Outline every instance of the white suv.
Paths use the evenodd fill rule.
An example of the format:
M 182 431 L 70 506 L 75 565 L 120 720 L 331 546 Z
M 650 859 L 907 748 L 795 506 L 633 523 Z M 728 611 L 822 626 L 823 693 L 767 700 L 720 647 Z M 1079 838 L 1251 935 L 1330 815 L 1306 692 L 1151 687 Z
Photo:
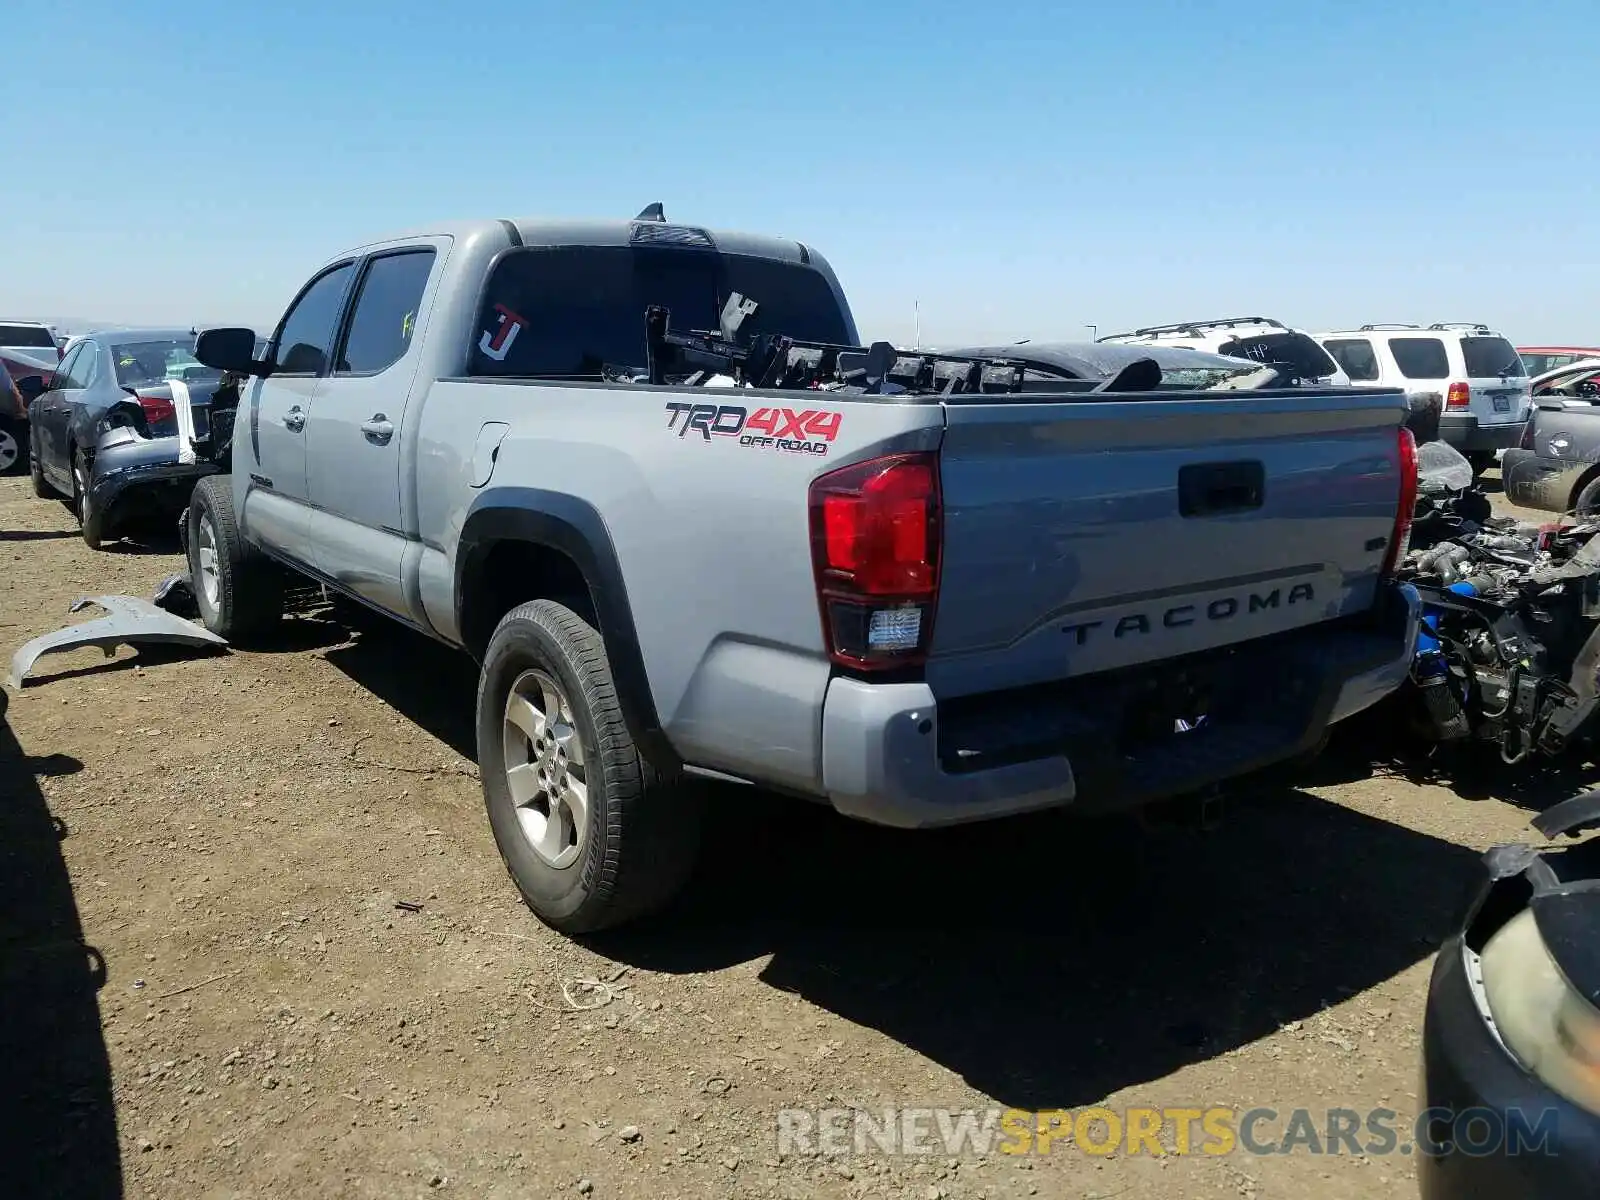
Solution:
M 1356 330 L 1318 334 L 1318 338 L 1354 383 L 1404 388 L 1413 403 L 1429 401 L 1440 406 L 1440 438 L 1462 452 L 1479 472 L 1494 463 L 1498 451 L 1517 445 L 1531 406 L 1530 380 L 1513 344 L 1484 325 L 1473 323 L 1438 323 L 1426 327 L 1402 324 L 1368 324 Z
M 1321 385 L 1348 385 L 1350 381 L 1336 360 L 1328 355 L 1312 336 L 1269 317 L 1251 316 L 1147 327 L 1130 332 L 1098 338 L 1100 342 L 1129 345 L 1158 345 L 1184 347 L 1237 358 L 1287 364 L 1293 367 L 1303 382 Z

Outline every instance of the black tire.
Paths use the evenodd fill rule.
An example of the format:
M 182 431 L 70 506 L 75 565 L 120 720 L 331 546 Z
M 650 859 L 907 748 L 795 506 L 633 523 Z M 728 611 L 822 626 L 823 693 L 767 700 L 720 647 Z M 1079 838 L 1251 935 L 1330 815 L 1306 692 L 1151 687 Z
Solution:
M 267 633 L 280 622 L 283 610 L 283 575 L 280 569 L 242 538 L 234 512 L 231 476 L 216 475 L 203 478 L 196 486 L 189 505 L 186 547 L 192 584 L 202 623 L 212 632 L 234 642 L 244 642 Z M 207 584 L 207 567 L 214 569 L 215 590 Z M 214 554 L 214 564 L 204 561 L 208 550 Z
M 75 450 L 72 457 L 73 485 L 72 508 L 78 520 L 83 540 L 90 549 L 99 549 L 105 539 L 105 515 L 93 508 L 89 488 L 91 476 L 87 463 L 81 450 Z
M 1578 493 L 1571 507 L 1573 514 L 1579 516 L 1590 516 L 1600 514 L 1600 477 L 1596 477 L 1585 485 Z
M 597 631 L 569 608 L 550 600 L 535 600 L 513 610 L 500 621 L 484 655 L 477 698 L 477 746 L 482 787 L 492 831 L 508 871 L 531 910 L 546 924 L 566 934 L 585 934 L 616 927 L 660 910 L 679 892 L 693 868 L 700 841 L 700 800 L 675 767 L 663 769 L 645 758 L 633 740 L 621 710 L 603 641 Z M 583 831 L 573 845 L 577 858 L 562 867 L 539 855 L 524 832 L 507 775 L 506 709 L 514 685 L 534 671 L 547 675 L 564 693 L 572 730 L 580 744 L 587 799 Z
M 1483 474 L 1483 472 L 1495 466 L 1497 461 L 1496 455 L 1492 452 L 1472 452 L 1465 456 L 1472 467 L 1474 478 Z
M 58 494 L 45 478 L 38 455 L 37 440 L 37 433 L 30 429 L 29 448 L 29 471 L 33 493 L 36 497 L 44 499 L 57 498 Z
M 18 435 L 18 426 L 11 421 L 0 418 L 0 475 L 10 475 L 20 472 L 25 454 L 22 440 Z

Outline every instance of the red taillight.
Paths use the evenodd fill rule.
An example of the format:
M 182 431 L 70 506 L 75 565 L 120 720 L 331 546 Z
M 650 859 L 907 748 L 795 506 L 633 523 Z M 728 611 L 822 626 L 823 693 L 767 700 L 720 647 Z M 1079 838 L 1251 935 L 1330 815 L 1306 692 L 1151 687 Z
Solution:
M 1449 384 L 1445 408 L 1450 409 L 1465 409 L 1469 407 L 1470 397 L 1470 386 L 1462 381 Z
M 1407 551 L 1418 491 L 1418 460 L 1415 440 L 1410 430 L 1403 427 L 1398 430 L 1398 460 L 1400 472 L 1400 485 L 1397 511 L 1389 544 L 1381 572 L 1384 577 L 1391 576 Z
M 156 396 L 138 395 L 137 399 L 144 412 L 147 423 L 152 426 L 165 421 L 175 419 L 175 408 L 173 402 L 167 398 Z
M 812 554 L 825 642 L 833 662 L 858 669 L 882 669 L 913 665 L 925 658 L 931 635 L 937 597 L 942 536 L 942 511 L 937 454 L 919 453 L 878 458 L 830 472 L 811 483 L 809 499 Z

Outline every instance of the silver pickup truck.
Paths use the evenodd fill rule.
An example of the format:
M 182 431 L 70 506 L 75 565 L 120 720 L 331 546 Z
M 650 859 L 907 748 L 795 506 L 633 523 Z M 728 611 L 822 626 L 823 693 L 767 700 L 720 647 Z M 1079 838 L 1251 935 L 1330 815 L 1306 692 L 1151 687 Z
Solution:
M 751 783 L 826 802 L 848 816 L 906 828 L 965 822 L 1057 805 L 1092 813 L 1184 794 L 1308 751 L 1338 722 L 1399 685 L 1414 651 L 1417 597 L 1390 578 L 1409 531 L 1416 461 L 1399 391 L 1304 387 L 1257 391 L 1174 389 L 1149 359 L 1092 379 L 1027 354 L 941 355 L 863 345 L 831 266 L 808 244 L 667 223 L 658 211 L 627 222 L 490 221 L 435 227 L 348 250 L 312 275 L 260 352 L 252 330 L 207 329 L 195 348 L 200 361 L 241 376 L 230 469 L 197 485 L 185 534 L 204 624 L 241 641 L 280 618 L 286 567 L 476 657 L 478 755 L 489 819 L 509 872 L 538 916 L 569 933 L 616 925 L 663 905 L 690 871 L 703 813 L 695 776 Z

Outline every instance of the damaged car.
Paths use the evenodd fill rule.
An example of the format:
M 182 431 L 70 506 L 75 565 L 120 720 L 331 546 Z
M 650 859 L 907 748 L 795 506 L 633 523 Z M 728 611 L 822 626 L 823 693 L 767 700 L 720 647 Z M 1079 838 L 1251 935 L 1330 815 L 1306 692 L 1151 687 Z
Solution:
M 85 542 L 93 548 L 121 535 L 142 520 L 173 519 L 183 510 L 197 478 L 225 469 L 210 452 L 214 410 L 233 411 L 226 399 L 238 381 L 200 363 L 194 356 L 195 330 L 118 330 L 86 334 L 72 349 L 30 405 L 30 470 L 36 495 L 63 497 L 77 515 Z
M 1422 600 L 1422 623 L 1409 682 L 1396 699 L 1410 705 L 1413 728 L 1435 746 L 1488 744 L 1497 748 L 1503 761 L 1513 765 L 1535 755 L 1553 756 L 1593 739 L 1600 702 L 1600 541 L 1600 522 L 1543 526 L 1492 515 L 1487 495 L 1474 482 L 1470 463 L 1445 442 L 1420 447 L 1418 496 L 1410 546 L 1397 576 L 1415 588 Z
M 1501 464 L 1504 491 L 1513 504 L 1542 511 L 1588 515 L 1600 513 L 1600 356 L 1575 360 L 1550 370 L 1530 381 L 1534 407 L 1518 447 L 1506 451 Z

